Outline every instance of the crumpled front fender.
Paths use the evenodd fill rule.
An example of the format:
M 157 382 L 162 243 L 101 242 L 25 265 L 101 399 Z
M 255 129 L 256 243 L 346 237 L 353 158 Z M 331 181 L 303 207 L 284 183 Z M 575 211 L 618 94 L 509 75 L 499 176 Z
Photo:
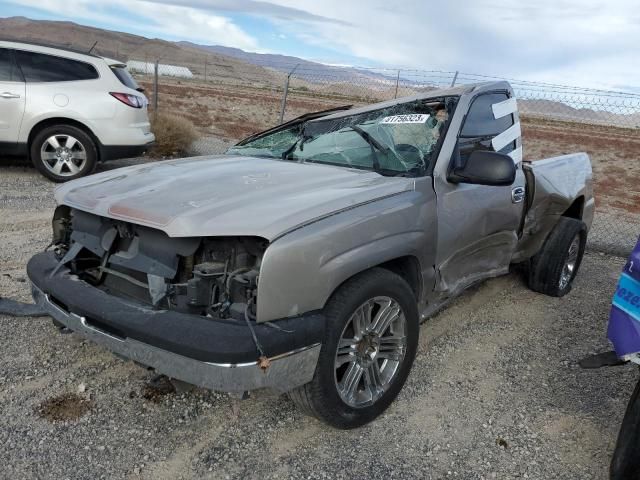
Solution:
M 333 292 L 346 280 L 363 271 L 399 257 L 410 256 L 418 260 L 423 278 L 433 265 L 435 248 L 429 249 L 429 245 L 435 246 L 436 222 L 435 195 L 431 192 L 429 199 L 415 190 L 388 197 L 327 218 L 290 233 L 272 243 L 265 252 L 261 268 L 258 287 L 257 316 L 258 322 L 299 315 L 309 311 L 322 309 Z

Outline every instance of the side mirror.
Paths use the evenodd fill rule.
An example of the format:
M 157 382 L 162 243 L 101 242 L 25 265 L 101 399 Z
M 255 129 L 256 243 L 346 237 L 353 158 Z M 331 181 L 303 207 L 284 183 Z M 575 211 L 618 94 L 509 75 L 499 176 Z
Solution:
M 476 150 L 471 153 L 465 165 L 460 167 L 455 167 L 449 174 L 449 181 L 456 183 L 463 183 L 493 186 L 507 186 L 512 185 L 515 180 L 516 172 L 516 167 L 512 158 L 508 155 L 490 151 L 484 151 Z

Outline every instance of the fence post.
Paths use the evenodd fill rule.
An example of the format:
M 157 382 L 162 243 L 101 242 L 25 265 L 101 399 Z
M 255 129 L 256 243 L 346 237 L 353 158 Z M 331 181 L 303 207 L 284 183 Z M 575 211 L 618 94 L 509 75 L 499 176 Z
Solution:
M 460 72 L 456 71 L 455 73 L 452 81 L 450 87 L 454 87 L 458 76 L 458 73 Z
M 288 74 L 286 78 L 284 88 L 279 119 L 279 124 L 282 124 L 283 122 L 286 106 L 287 99 L 290 80 L 291 75 L 293 74 L 300 64 L 297 64 Z
M 157 112 L 158 108 L 158 87 L 159 65 L 159 60 L 156 60 L 154 66 L 154 100 L 153 98 L 154 106 L 154 116 Z
M 397 75 L 395 89 L 394 99 L 396 99 L 397 98 L 399 82 L 400 70 L 398 70 Z
M 205 58 L 204 67 L 204 80 L 206 83 L 207 79 L 207 61 Z

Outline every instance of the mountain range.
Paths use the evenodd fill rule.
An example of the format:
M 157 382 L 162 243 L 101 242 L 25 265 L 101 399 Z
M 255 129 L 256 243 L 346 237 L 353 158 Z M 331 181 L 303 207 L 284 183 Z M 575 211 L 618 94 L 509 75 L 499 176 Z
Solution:
M 212 77 L 217 81 L 271 88 L 282 85 L 283 76 L 295 68 L 298 73 L 298 83 L 304 88 L 331 91 L 339 90 L 345 93 L 363 97 L 362 92 L 379 90 L 390 94 L 395 86 L 396 74 L 392 69 L 387 72 L 346 66 L 332 66 L 296 57 L 276 54 L 247 52 L 240 49 L 216 45 L 202 45 L 184 41 L 175 42 L 86 26 L 67 21 L 34 20 L 23 17 L 0 18 L 0 39 L 32 42 L 86 51 L 92 48 L 94 53 L 124 61 L 132 59 L 152 62 L 158 60 L 164 64 L 186 66 L 196 75 L 207 78 Z M 570 101 L 519 99 L 522 113 L 598 123 L 610 123 L 632 126 L 640 124 L 640 108 L 612 107 L 591 109 L 588 101 L 583 109 L 579 104 L 572 106 Z M 433 87 L 416 72 L 414 78 L 407 78 L 411 73 L 406 71 L 400 79 L 402 85 L 400 94 L 407 94 L 401 90 L 427 90 Z
M 124 61 L 132 59 L 151 62 L 158 60 L 164 64 L 189 66 L 194 73 L 203 74 L 205 65 L 227 71 L 230 75 L 241 74 L 244 80 L 270 75 L 265 69 L 288 73 L 295 67 L 300 71 L 320 70 L 331 73 L 332 80 L 340 82 L 362 80 L 366 78 L 390 81 L 390 77 L 378 73 L 356 68 L 330 66 L 296 57 L 274 54 L 260 54 L 217 45 L 201 45 L 185 41 L 175 42 L 86 26 L 68 21 L 33 20 L 25 17 L 0 18 L 0 39 L 30 42 L 88 51 L 94 45 L 93 52 L 108 57 Z

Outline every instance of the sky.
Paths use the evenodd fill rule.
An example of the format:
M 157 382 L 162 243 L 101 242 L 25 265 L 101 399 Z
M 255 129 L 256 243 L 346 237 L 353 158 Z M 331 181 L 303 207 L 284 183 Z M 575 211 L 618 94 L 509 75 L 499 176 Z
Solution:
M 636 0 L 439 0 L 406 0 L 399 2 L 375 0 L 34 0 L 0 0 L 0 16 L 20 15 L 35 19 L 68 20 L 92 26 L 171 40 L 187 40 L 203 44 L 236 47 L 249 51 L 286 54 L 331 64 L 383 67 L 399 66 L 417 69 L 459 71 L 512 78 L 589 87 L 640 92 L 640 10 Z

